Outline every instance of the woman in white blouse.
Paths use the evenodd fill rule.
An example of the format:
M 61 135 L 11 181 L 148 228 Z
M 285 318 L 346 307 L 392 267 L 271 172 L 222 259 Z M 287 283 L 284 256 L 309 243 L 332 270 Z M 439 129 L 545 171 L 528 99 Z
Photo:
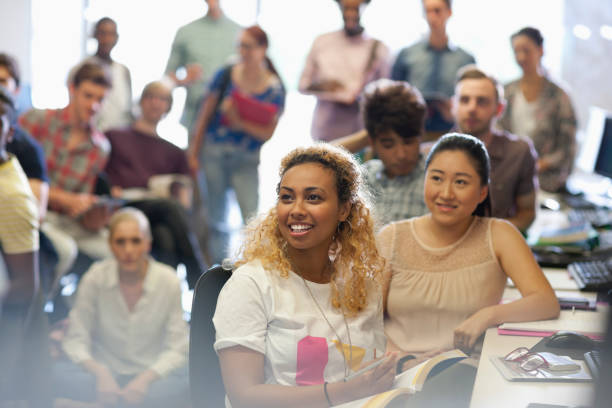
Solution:
M 57 397 L 112 406 L 130 406 L 161 407 L 186 405 L 189 393 L 186 366 L 188 342 L 188 328 L 183 318 L 180 283 L 173 269 L 150 258 L 151 236 L 149 224 L 143 213 L 133 208 L 123 208 L 111 217 L 109 241 L 114 257 L 94 264 L 83 277 L 78 289 L 76 301 L 69 318 L 69 328 L 62 346 L 71 363 L 61 362 L 56 365 L 55 388 Z

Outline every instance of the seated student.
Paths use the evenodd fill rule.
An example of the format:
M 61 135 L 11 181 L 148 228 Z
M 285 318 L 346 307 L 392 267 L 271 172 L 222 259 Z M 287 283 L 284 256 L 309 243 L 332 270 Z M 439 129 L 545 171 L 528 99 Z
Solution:
M 6 269 L 9 285 L 7 292 L 0 291 L 0 406 L 5 406 L 6 401 L 25 400 L 33 407 L 47 406 L 45 381 L 48 366 L 45 317 L 43 311 L 41 293 L 38 289 L 39 271 L 38 265 L 39 245 L 39 216 L 37 202 L 24 173 L 16 157 L 7 152 L 6 146 L 14 130 L 16 115 L 13 103 L 8 99 L 0 97 L 0 261 Z
M 111 218 L 109 241 L 114 257 L 94 264 L 84 275 L 78 289 L 75 305 L 71 311 L 68 331 L 62 345 L 72 363 L 60 361 L 56 364 L 54 389 L 57 397 L 87 402 L 97 402 L 104 405 L 126 404 L 147 407 L 183 406 L 188 398 L 188 380 L 185 366 L 187 357 L 188 339 L 187 325 L 183 318 L 180 283 L 172 269 L 151 259 L 148 255 L 151 244 L 151 235 L 148 221 L 142 212 L 132 208 L 119 209 Z
M 483 143 L 474 137 L 461 134 L 446 134 L 434 146 L 426 159 L 425 201 L 430 213 L 424 216 L 390 224 L 381 230 L 377 238 L 382 255 L 387 259 L 384 276 L 385 331 L 389 349 L 413 354 L 454 347 L 470 352 L 486 329 L 501 323 L 555 318 L 559 312 L 559 306 L 554 293 L 518 230 L 506 220 L 482 217 L 489 202 L 489 159 Z M 521 293 L 522 298 L 506 304 L 499 303 L 509 276 Z
M 130 198 L 128 205 L 139 209 L 144 212 L 151 224 L 153 239 L 153 255 L 160 261 L 175 268 L 179 262 L 186 265 L 188 285 L 193 288 L 198 278 L 206 267 L 197 239 L 187 220 L 186 208 L 191 208 L 191 194 L 190 171 L 184 151 L 157 135 L 157 127 L 162 118 L 170 111 L 172 104 L 172 97 L 170 89 L 160 82 L 156 81 L 146 85 L 140 99 L 141 115 L 127 128 L 110 130 L 105 133 L 111 145 L 111 154 L 105 168 L 114 195 Z M 176 195 L 166 194 L 173 199 L 157 197 L 148 188 L 152 177 L 164 175 L 176 180 L 168 185 L 166 190 L 170 190 L 176 185 Z
M 381 79 L 368 85 L 364 91 L 363 116 L 370 144 L 377 159 L 369 160 L 363 164 L 367 183 L 374 194 L 376 214 L 382 224 L 425 214 L 427 210 L 423 195 L 424 160 L 419 151 L 420 139 L 423 134 L 426 109 L 424 99 L 418 90 L 406 82 Z
M 25 173 L 33 193 L 38 201 L 39 218 L 42 223 L 47 212 L 49 182 L 43 149 L 30 135 L 15 123 L 13 130 L 12 139 L 6 146 L 7 151 L 16 156 Z M 63 270 L 67 270 L 70 265 L 63 264 L 58 267 L 58 255 L 53 245 L 44 232 L 39 231 L 40 244 L 39 253 L 39 260 L 41 283 L 44 289 L 48 293 L 57 275 Z M 18 63 L 12 56 L 0 52 L 0 87 L 5 89 L 0 91 L 0 98 L 14 101 L 15 110 L 19 111 L 17 100 L 20 91 L 21 77 Z M 72 262 L 68 258 L 67 262 Z
M 30 188 L 36 199 L 40 223 L 44 219 L 47 209 L 49 183 L 43 149 L 35 140 L 16 123 L 12 127 L 11 135 L 6 145 L 6 151 L 17 159 L 27 178 Z M 15 98 L 19 89 L 15 84 L 15 80 L 9 81 L 3 79 L 3 64 L 10 62 L 16 63 L 10 56 L 0 53 L 0 101 L 8 104 L 16 110 L 17 108 Z M 39 261 L 45 260 L 45 276 L 51 276 L 57 263 L 57 254 L 43 232 L 39 232 L 41 246 L 39 256 L 44 259 L 39 259 Z M 41 278 L 43 273 L 41 263 Z
M 107 232 L 105 228 L 111 213 L 109 206 L 95 205 L 101 198 L 93 194 L 96 178 L 105 166 L 110 149 L 110 144 L 104 135 L 96 129 L 93 123 L 111 83 L 101 66 L 86 62 L 75 72 L 69 87 L 70 102 L 64 109 L 33 109 L 21 116 L 19 120 L 22 128 L 29 133 L 41 144 L 44 151 L 50 183 L 49 196 L 49 210 L 41 228 L 52 242 L 60 258 L 60 265 L 70 265 L 76 257 L 77 249 L 93 259 L 102 259 L 110 255 L 106 236 Z
M 349 154 L 329 145 L 321 145 L 293 150 L 282 160 L 277 206 L 249 224 L 237 269 L 221 291 L 213 320 L 217 335 L 215 347 L 219 357 L 222 375 L 229 401 L 233 407 L 328 407 L 386 390 L 391 387 L 395 372 L 395 356 L 377 367 L 348 381 L 342 381 L 361 364 L 381 355 L 385 342 L 382 326 L 382 308 L 379 281 L 382 264 L 374 243 L 373 224 L 367 205 L 361 193 L 362 185 L 358 164 Z
M 494 77 L 475 66 L 471 65 L 463 68 L 458 72 L 452 111 L 455 119 L 457 132 L 473 135 L 484 143 L 490 158 L 490 187 L 489 191 L 491 202 L 490 216 L 506 219 L 522 231 L 526 231 L 535 218 L 536 192 L 538 186 L 536 164 L 537 154 L 531 141 L 527 137 L 514 135 L 505 131 L 500 131 L 495 128 L 497 119 L 504 111 L 504 96 L 503 89 Z

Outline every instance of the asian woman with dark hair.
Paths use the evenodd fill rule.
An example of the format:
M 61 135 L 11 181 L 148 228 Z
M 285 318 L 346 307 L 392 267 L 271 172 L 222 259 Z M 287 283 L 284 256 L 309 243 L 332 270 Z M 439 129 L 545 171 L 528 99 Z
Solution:
M 385 330 L 388 341 L 387 349 L 416 354 L 430 352 L 437 349 L 457 348 L 470 352 L 487 328 L 505 322 L 527 321 L 554 318 L 559 314 L 559 306 L 554 293 L 521 234 L 514 226 L 505 220 L 486 217 L 489 185 L 489 158 L 484 144 L 474 137 L 457 133 L 443 136 L 432 149 L 426 161 L 425 201 L 430 213 L 423 216 L 390 224 L 379 233 L 378 240 L 382 255 L 387 259 L 384 276 L 384 302 L 386 313 Z M 523 297 L 507 304 L 499 304 L 509 276 Z

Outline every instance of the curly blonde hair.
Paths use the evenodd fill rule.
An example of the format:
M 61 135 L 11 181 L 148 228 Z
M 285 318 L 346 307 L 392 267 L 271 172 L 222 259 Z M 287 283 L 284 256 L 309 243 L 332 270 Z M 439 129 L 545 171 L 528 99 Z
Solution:
M 368 288 L 373 281 L 378 286 L 384 262 L 375 245 L 374 222 L 370 213 L 368 196 L 365 190 L 360 166 L 350 154 L 342 149 L 323 143 L 311 147 L 295 149 L 282 159 L 279 173 L 281 178 L 291 167 L 307 163 L 316 163 L 333 172 L 340 204 L 348 202 L 352 205 L 347 219 L 339 224 L 335 236 L 335 241 L 341 249 L 336 256 L 331 276 L 332 293 L 331 300 L 333 307 L 342 309 L 349 315 L 356 315 L 366 307 L 368 300 Z M 260 260 L 264 267 L 280 271 L 281 276 L 286 278 L 292 266 L 288 256 L 288 243 L 280 233 L 276 208 L 272 208 L 265 214 L 252 220 L 245 228 L 244 240 L 239 253 L 240 258 L 236 263 L 236 267 L 256 259 Z M 279 194 L 280 182 L 276 189 Z

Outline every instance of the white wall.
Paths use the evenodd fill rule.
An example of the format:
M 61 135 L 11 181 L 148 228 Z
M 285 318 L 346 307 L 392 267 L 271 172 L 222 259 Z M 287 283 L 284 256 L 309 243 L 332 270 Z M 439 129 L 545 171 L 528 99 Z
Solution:
M 0 14 L 1 18 L 0 29 L 0 51 L 5 52 L 13 56 L 19 61 L 22 75 L 22 80 L 29 82 L 31 75 L 31 55 L 30 51 L 31 47 L 31 0 L 0 0 Z

